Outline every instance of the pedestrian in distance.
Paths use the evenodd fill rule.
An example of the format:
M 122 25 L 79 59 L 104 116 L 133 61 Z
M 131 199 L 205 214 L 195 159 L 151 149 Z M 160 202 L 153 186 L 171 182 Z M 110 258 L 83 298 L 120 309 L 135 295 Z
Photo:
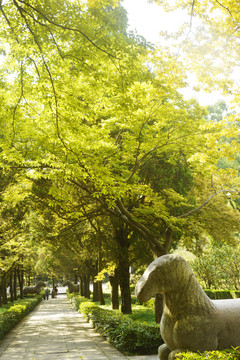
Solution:
M 51 291 L 47 288 L 45 291 L 45 295 L 47 300 L 48 300 L 50 292 Z

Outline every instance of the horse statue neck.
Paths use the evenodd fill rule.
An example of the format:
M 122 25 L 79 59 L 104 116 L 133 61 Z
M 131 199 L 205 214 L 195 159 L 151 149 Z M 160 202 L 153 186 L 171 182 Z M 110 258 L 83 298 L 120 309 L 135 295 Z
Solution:
M 212 302 L 207 296 L 201 287 L 193 273 L 191 273 L 186 281 L 181 282 L 179 281 L 173 289 L 168 291 L 164 293 L 164 312 L 176 317 L 186 316 L 186 307 L 188 310 L 188 312 L 195 314 L 200 310 L 204 309 L 205 313 L 210 313 L 214 307 Z

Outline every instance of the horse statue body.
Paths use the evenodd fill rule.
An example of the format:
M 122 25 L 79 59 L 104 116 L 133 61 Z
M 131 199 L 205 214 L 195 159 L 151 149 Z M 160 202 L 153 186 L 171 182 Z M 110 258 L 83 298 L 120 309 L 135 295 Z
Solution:
M 41 290 L 41 287 L 47 286 L 46 285 L 44 282 L 40 281 L 34 286 L 30 286 L 26 287 L 23 289 L 23 293 L 24 295 L 31 294 L 39 294 Z
M 226 349 L 240 346 L 240 299 L 210 300 L 201 287 L 187 262 L 182 257 L 173 254 L 169 254 L 160 257 L 153 261 L 148 267 L 136 286 L 135 292 L 137 297 L 141 302 L 145 302 L 159 293 L 163 294 L 163 313 L 160 324 L 160 333 L 165 343 L 159 347 L 158 355 L 160 360 L 171 360 L 175 359 L 175 355 L 188 350 L 194 352 L 200 351 L 200 352 Z
M 69 280 L 68 280 L 64 282 L 63 285 L 64 286 L 68 286 L 69 293 L 78 292 L 79 292 L 79 284 L 75 284 L 73 283 Z

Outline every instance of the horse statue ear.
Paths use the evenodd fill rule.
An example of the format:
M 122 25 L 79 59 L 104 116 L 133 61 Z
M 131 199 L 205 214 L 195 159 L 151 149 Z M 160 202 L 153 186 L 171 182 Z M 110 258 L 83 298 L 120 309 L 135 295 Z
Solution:
M 156 295 L 158 292 L 158 276 L 156 276 L 156 269 L 152 267 L 152 269 L 147 269 L 137 283 L 135 289 L 135 294 L 139 301 L 144 302 L 146 302 Z
M 151 298 L 160 293 L 164 293 L 166 289 L 166 285 L 169 286 L 172 281 L 172 267 L 174 266 L 175 262 L 179 257 L 175 255 L 167 254 L 169 255 L 164 255 L 154 260 L 148 267 L 136 285 L 135 290 L 135 294 L 139 301 L 144 302 L 148 301 Z

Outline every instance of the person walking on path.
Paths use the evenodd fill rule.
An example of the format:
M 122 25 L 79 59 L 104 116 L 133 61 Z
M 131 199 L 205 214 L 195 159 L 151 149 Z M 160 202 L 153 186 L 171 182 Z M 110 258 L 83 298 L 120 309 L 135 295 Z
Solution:
M 45 294 L 47 301 L 49 298 L 50 291 L 48 287 L 45 291 Z

